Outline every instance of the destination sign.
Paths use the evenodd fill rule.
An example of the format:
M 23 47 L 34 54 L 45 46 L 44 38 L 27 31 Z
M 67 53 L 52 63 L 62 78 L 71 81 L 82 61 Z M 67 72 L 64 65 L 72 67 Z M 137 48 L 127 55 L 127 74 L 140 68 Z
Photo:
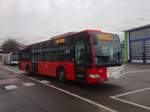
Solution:
M 55 42 L 55 43 L 59 44 L 57 43 L 64 43 L 65 42 L 64 38 L 58 38 L 60 39 L 56 39 Z
M 97 39 L 101 40 L 110 41 L 112 40 L 112 35 L 104 33 L 101 33 L 97 35 Z

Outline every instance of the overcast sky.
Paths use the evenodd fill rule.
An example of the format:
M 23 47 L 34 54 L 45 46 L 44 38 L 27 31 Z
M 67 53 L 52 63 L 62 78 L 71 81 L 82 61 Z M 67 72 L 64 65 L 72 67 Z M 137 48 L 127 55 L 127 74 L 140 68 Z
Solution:
M 79 31 L 85 29 L 99 29 L 106 32 L 110 32 L 119 34 L 122 40 L 123 35 L 122 31 L 128 29 L 146 24 L 150 24 L 150 0 L 0 0 L 0 44 L 7 38 L 13 38 L 19 41 L 27 44 L 47 39 L 52 36 L 72 31 Z

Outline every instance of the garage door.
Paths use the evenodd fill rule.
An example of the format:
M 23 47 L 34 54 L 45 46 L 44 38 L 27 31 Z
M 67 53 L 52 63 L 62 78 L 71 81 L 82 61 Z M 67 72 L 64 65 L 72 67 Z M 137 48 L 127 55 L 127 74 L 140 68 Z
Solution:
M 144 44 L 145 48 L 145 61 L 146 63 L 150 63 L 150 40 L 146 40 Z
M 131 42 L 131 53 L 130 51 L 131 55 L 131 62 L 136 63 L 143 63 L 143 56 L 142 51 L 143 53 L 142 46 L 142 42 L 141 41 L 137 41 L 135 42 Z

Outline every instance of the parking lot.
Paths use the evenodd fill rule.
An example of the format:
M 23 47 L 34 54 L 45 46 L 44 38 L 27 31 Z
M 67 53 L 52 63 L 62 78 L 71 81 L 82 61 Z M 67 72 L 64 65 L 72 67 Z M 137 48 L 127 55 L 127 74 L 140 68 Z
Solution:
M 60 84 L 57 80 L 52 78 L 35 75 L 30 76 L 26 76 L 25 73 L 18 70 L 17 67 L 4 65 L 0 64 L 0 112 L 8 112 L 12 111 L 19 112 L 35 112 L 33 111 L 40 112 L 59 112 L 57 111 L 66 112 L 77 112 L 75 111 L 82 112 L 86 111 L 91 112 L 118 112 L 116 111 L 123 112 L 150 112 L 150 101 L 149 97 L 150 91 L 150 65 L 130 64 L 124 65 L 125 71 L 125 76 L 121 78 L 116 80 L 112 80 L 101 83 L 97 85 L 90 85 L 73 82 L 68 82 L 65 84 Z

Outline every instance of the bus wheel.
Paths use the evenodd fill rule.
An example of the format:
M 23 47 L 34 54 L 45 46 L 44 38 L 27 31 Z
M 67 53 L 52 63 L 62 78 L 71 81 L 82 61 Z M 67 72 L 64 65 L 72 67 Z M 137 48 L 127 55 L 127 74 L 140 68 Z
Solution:
M 57 76 L 58 80 L 62 83 L 65 83 L 66 81 L 66 74 L 64 69 L 63 68 L 59 68 L 57 72 Z

